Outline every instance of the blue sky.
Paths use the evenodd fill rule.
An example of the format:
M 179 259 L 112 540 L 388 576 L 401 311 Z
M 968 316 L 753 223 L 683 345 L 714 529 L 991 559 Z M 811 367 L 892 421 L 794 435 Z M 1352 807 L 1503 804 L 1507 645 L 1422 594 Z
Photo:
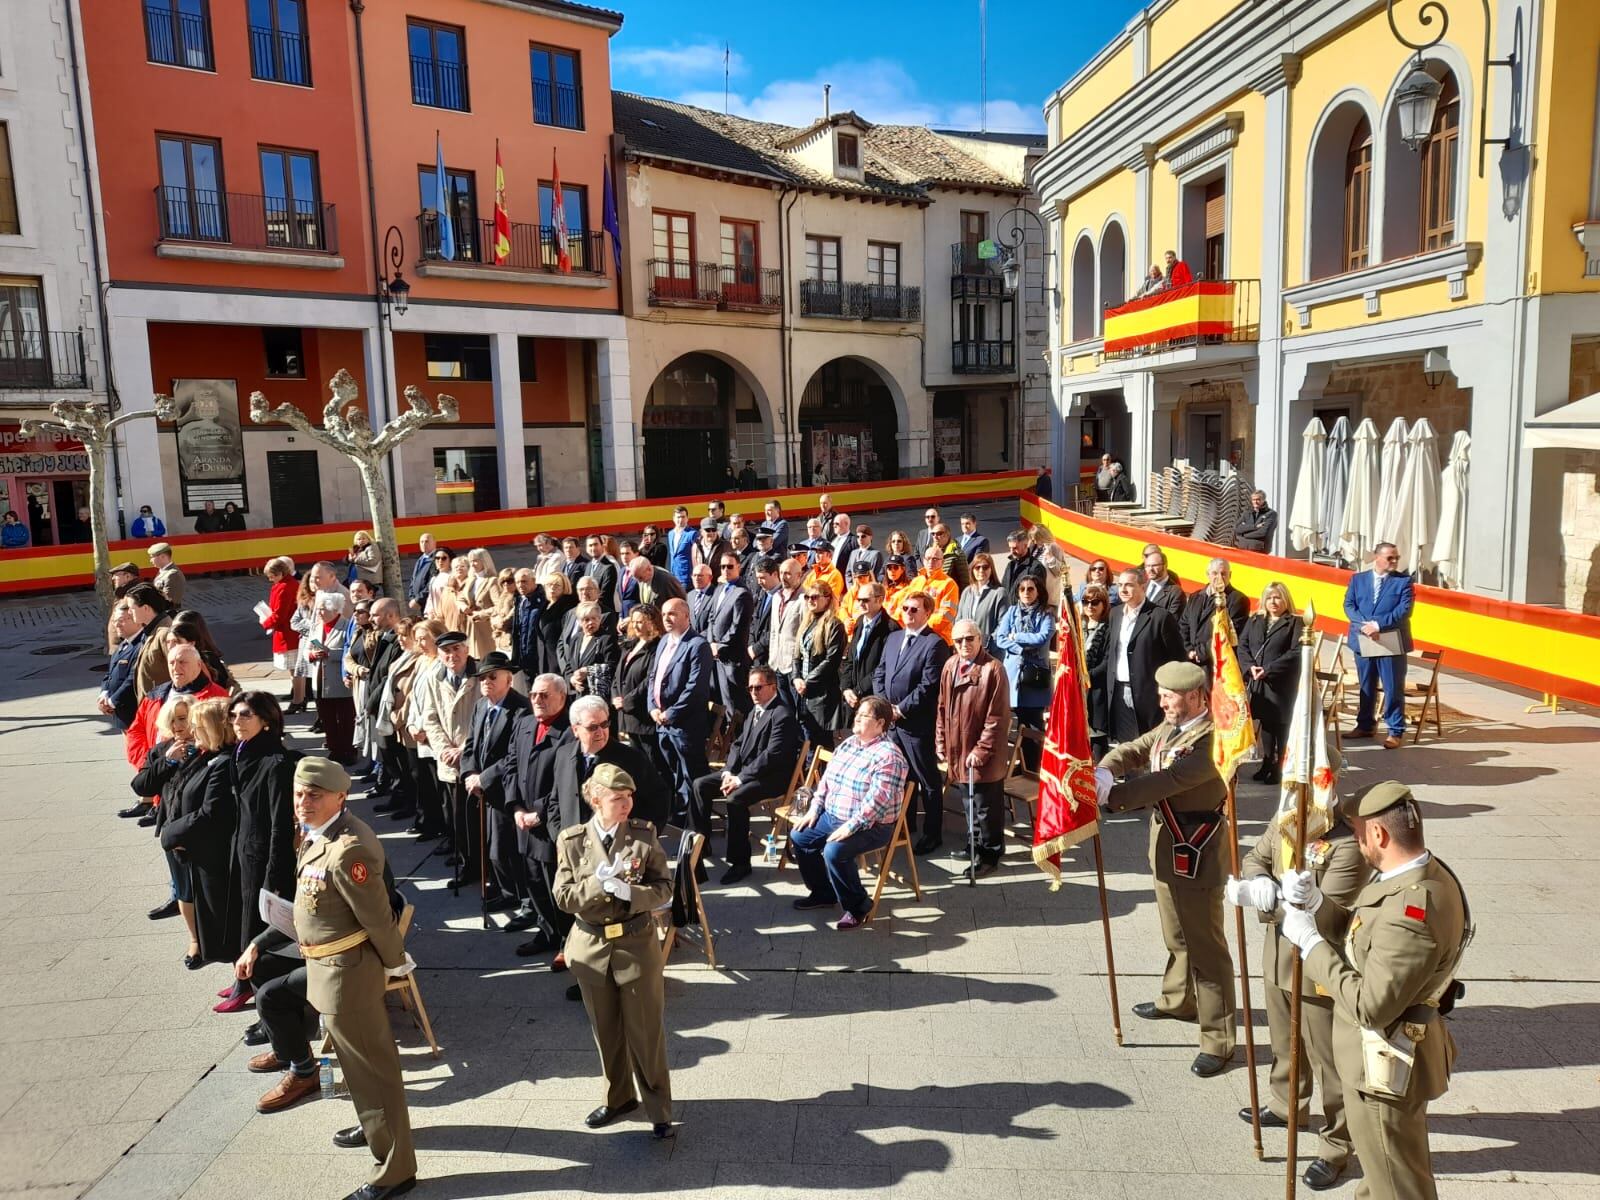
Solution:
M 821 115 L 823 83 L 831 83 L 833 111 L 854 108 L 869 121 L 977 128 L 979 92 L 979 0 L 698 0 L 647 0 L 613 5 L 625 11 L 624 27 L 611 43 L 614 87 L 722 109 L 724 44 L 731 44 L 730 112 L 787 124 L 804 124 Z M 988 0 L 988 126 L 991 130 L 1041 131 L 1043 99 L 1114 36 L 1141 5 L 1139 0 Z

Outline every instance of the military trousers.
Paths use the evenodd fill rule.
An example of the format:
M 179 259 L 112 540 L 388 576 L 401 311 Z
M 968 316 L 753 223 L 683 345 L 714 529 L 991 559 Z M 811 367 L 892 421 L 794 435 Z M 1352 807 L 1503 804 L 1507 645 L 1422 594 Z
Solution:
M 338 1054 L 339 1063 L 375 1163 L 367 1182 L 376 1187 L 391 1187 L 416 1176 L 417 1169 L 399 1055 L 384 1003 L 384 992 L 379 990 L 359 1004 L 347 996 L 338 1013 L 326 1014 L 324 1019 Z
M 600 1057 L 606 1085 L 606 1106 L 614 1109 L 639 1098 L 651 1124 L 670 1123 L 672 1102 L 664 1023 L 663 961 L 653 924 L 645 922 L 642 930 L 612 941 L 575 926 L 566 941 L 566 961 L 578 984 Z
M 1233 967 L 1224 929 L 1222 887 L 1175 887 L 1156 878 L 1154 888 L 1164 942 L 1169 952 L 1158 1009 L 1185 1019 L 1197 1018 L 1200 1026 L 1199 1051 L 1227 1059 L 1234 1051 L 1236 991 Z
M 1351 1142 L 1363 1172 L 1355 1190 L 1355 1200 L 1437 1200 L 1437 1191 L 1432 1174 L 1425 1101 L 1389 1100 L 1365 1095 L 1347 1081 L 1344 1090 L 1347 1121 Z
M 1342 1167 L 1348 1160 L 1351 1149 L 1343 1089 L 1334 1061 L 1332 1044 L 1333 1008 L 1330 997 L 1302 996 L 1301 1015 L 1300 1065 L 1297 1083 L 1298 1105 L 1289 1104 L 1290 1046 L 1290 992 L 1267 981 L 1264 999 L 1272 1051 L 1269 1109 L 1287 1120 L 1294 1110 L 1303 1122 L 1309 1115 L 1313 1071 L 1321 1097 L 1324 1118 L 1319 1156 L 1334 1166 Z M 1286 953 L 1294 950 L 1285 944 Z

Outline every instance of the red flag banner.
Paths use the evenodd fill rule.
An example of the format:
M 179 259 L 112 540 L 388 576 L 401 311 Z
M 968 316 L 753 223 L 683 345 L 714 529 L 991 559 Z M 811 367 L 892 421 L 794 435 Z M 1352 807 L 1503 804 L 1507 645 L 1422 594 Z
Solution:
M 511 249 L 511 228 L 507 203 L 505 178 L 498 140 L 495 149 L 495 192 L 493 261 L 495 265 L 504 265 L 508 260 Z
M 1033 856 L 1035 864 L 1050 877 L 1052 892 L 1061 887 L 1060 858 L 1062 853 L 1098 834 L 1098 810 L 1087 708 L 1088 676 L 1083 662 L 1081 641 L 1069 600 L 1060 617 L 1060 660 L 1057 668 L 1040 769 L 1040 786 L 1035 812 Z

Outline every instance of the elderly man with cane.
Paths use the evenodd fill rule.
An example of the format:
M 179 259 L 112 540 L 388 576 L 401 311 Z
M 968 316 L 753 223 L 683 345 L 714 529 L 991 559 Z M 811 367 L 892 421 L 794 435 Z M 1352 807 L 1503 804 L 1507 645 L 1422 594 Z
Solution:
M 948 764 L 951 781 L 966 779 L 967 846 L 954 852 L 954 857 L 969 859 L 968 883 L 995 872 L 1003 850 L 1005 803 L 1003 787 L 1008 764 L 1007 750 L 1012 719 L 1008 680 L 1000 663 L 987 652 L 980 628 L 972 620 L 959 620 L 951 631 L 956 653 L 941 668 L 936 723 L 936 746 L 939 757 Z

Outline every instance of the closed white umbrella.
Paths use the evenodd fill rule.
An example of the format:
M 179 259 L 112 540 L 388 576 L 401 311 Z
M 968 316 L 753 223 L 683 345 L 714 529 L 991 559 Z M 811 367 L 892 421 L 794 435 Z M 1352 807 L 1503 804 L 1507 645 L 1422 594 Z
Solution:
M 1341 415 L 1328 432 L 1324 460 L 1320 525 L 1323 547 L 1332 550 L 1338 542 L 1348 484 L 1351 449 L 1349 419 Z
M 1319 550 L 1322 545 L 1321 521 L 1322 477 L 1325 453 L 1326 431 L 1320 419 L 1314 417 L 1304 429 L 1302 459 L 1291 506 L 1289 522 L 1290 543 L 1294 550 Z
M 1408 425 L 1404 417 L 1396 417 L 1384 437 L 1380 458 L 1379 485 L 1379 501 L 1369 544 L 1369 548 L 1383 542 L 1397 542 L 1396 509 L 1400 494 L 1400 485 L 1403 477 L 1407 448 Z
M 1346 562 L 1359 566 L 1370 552 L 1373 545 L 1372 537 L 1380 494 L 1380 435 L 1372 420 L 1368 418 L 1362 421 L 1355 432 L 1353 449 L 1349 464 L 1349 479 L 1342 519 L 1339 523 L 1338 540 L 1339 553 Z
M 1431 551 L 1438 523 L 1440 475 L 1437 440 L 1429 422 L 1423 417 L 1412 426 L 1407 437 L 1408 450 L 1395 516 L 1396 537 L 1392 538 L 1399 552 L 1402 569 L 1416 575 L 1432 567 L 1434 562 Z
M 1431 552 L 1441 584 L 1458 589 L 1462 586 L 1465 537 L 1467 525 L 1467 495 L 1471 440 L 1467 432 L 1463 429 L 1455 434 L 1440 482 L 1438 526 Z

